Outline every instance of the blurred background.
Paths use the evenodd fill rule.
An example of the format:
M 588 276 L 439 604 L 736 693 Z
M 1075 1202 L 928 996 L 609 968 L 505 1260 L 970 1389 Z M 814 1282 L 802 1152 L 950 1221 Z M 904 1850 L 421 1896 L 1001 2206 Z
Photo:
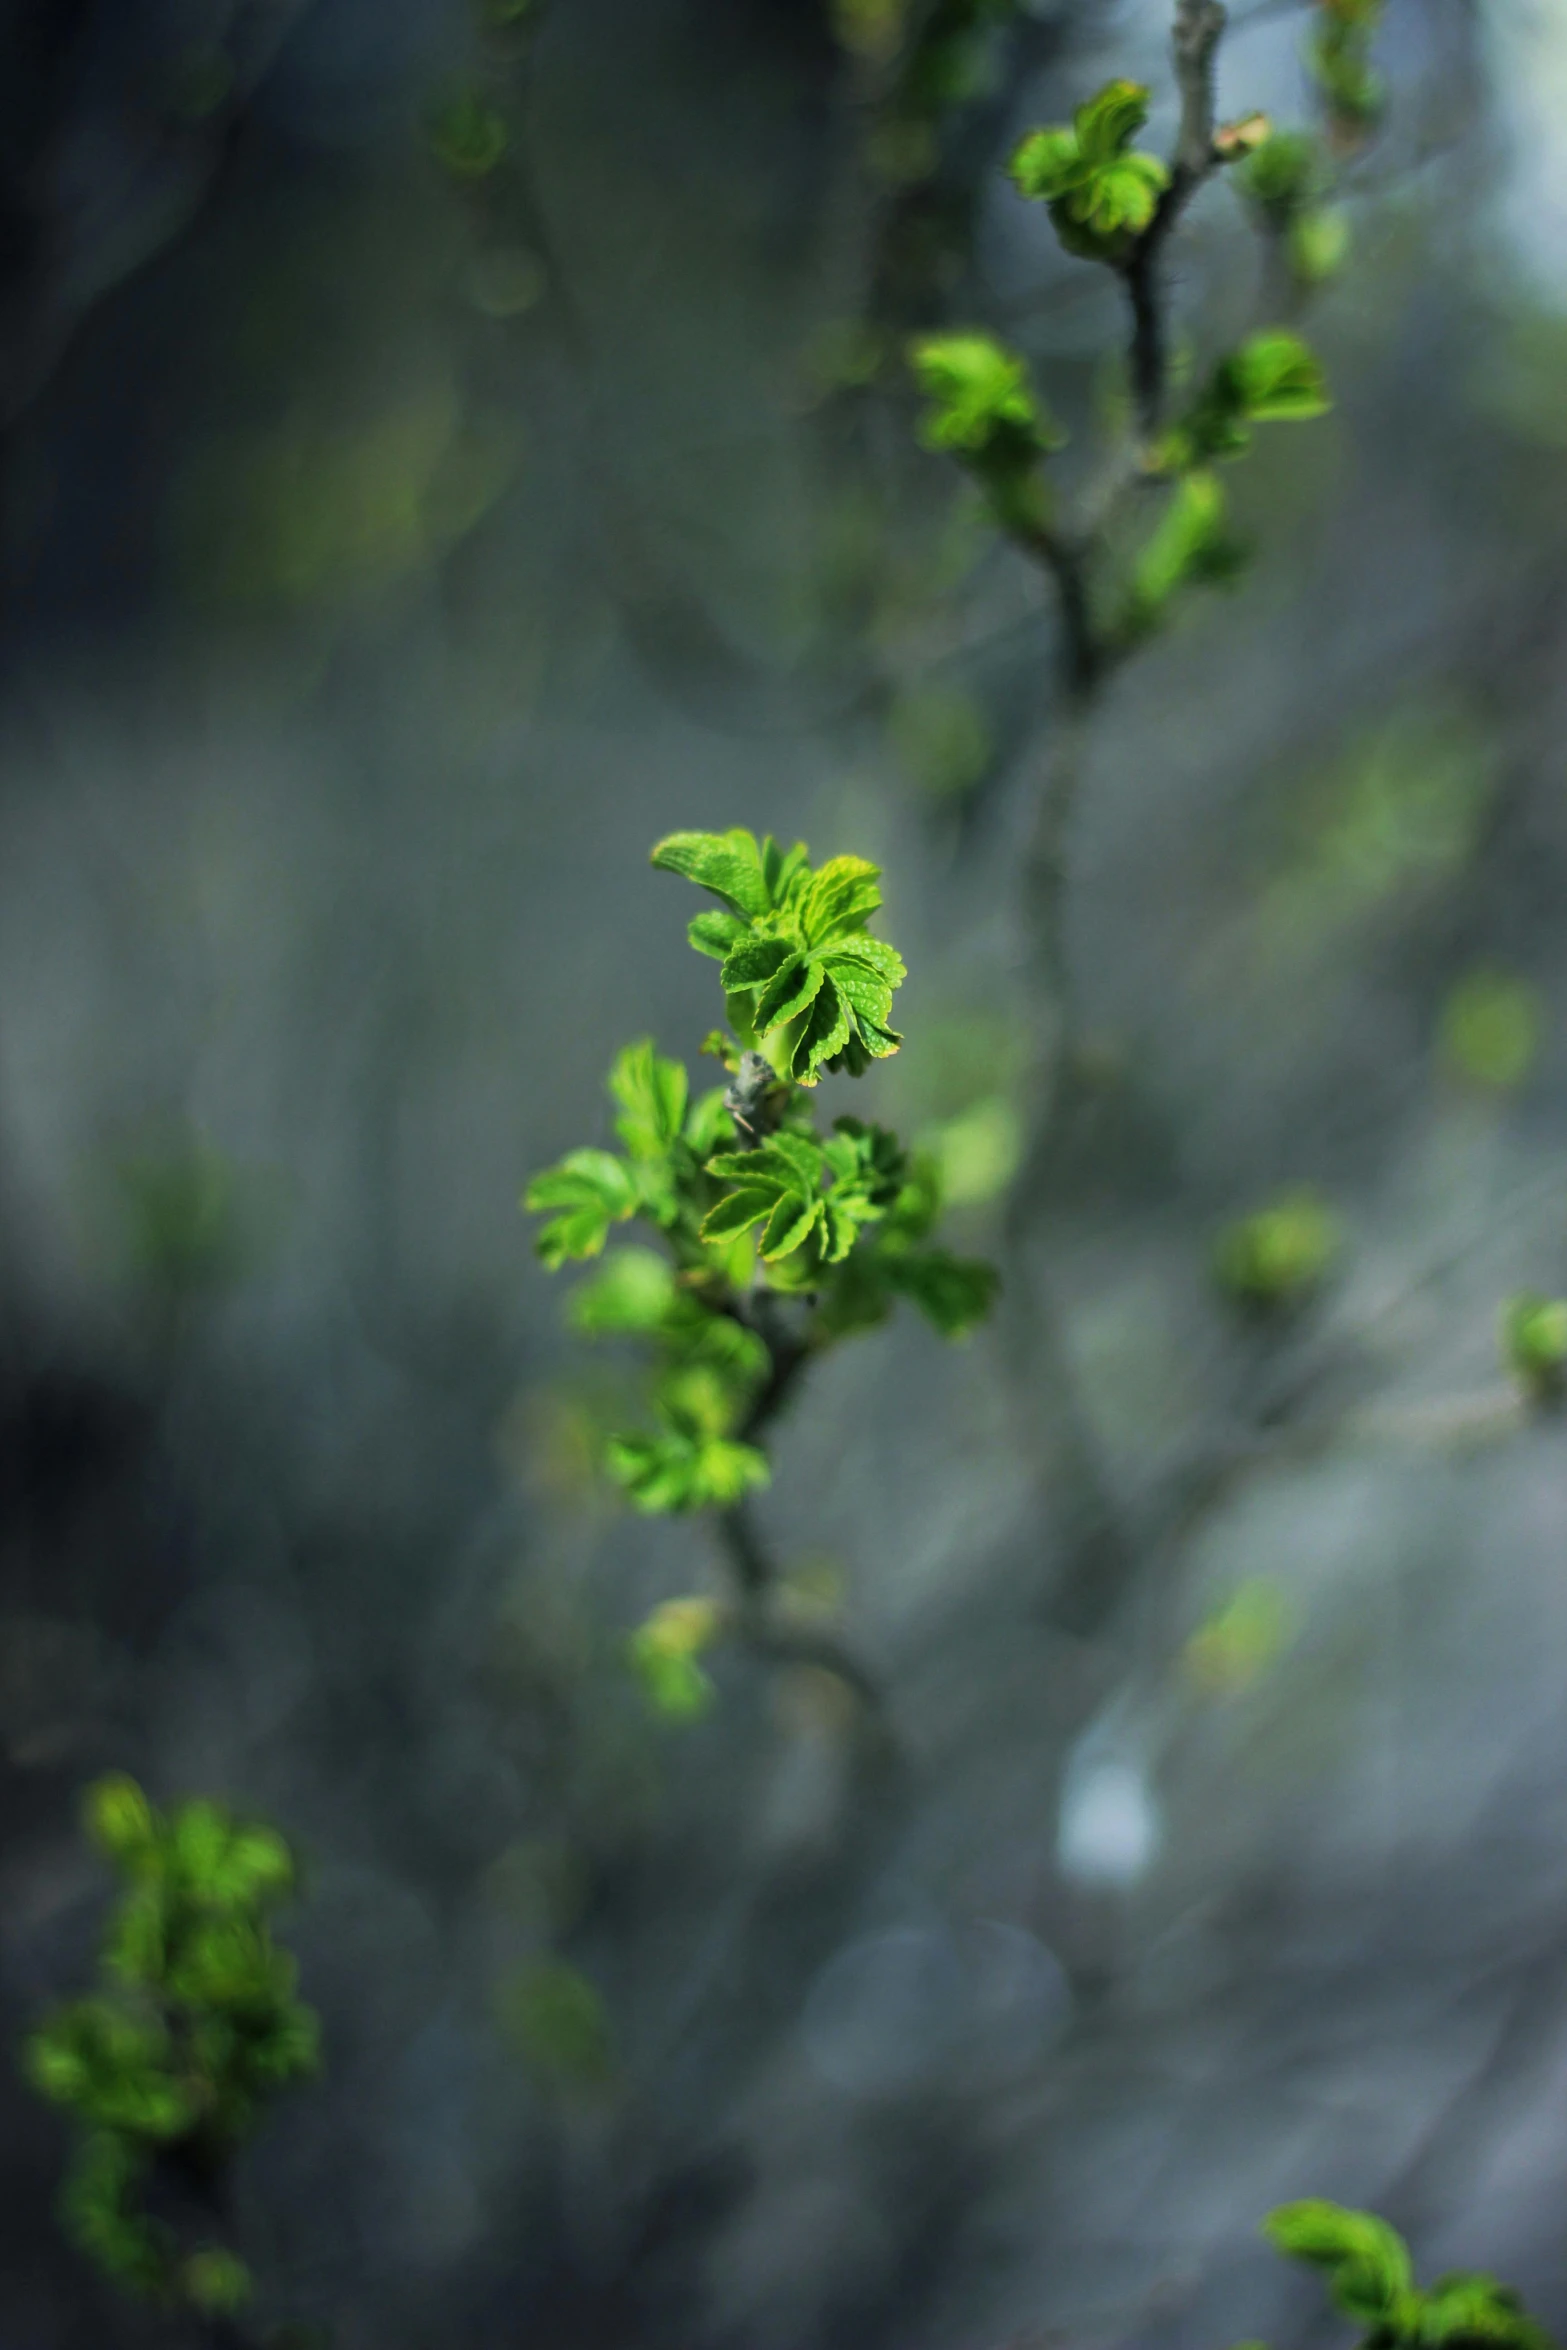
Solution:
M 326 2028 L 325 2076 L 281 2100 L 241 2166 L 241 2218 L 269 2315 L 329 2326 L 335 2350 L 937 2350 L 1326 2341 L 1320 2293 L 1258 2240 L 1270 2204 L 1308 2193 L 1373 2204 L 1409 2234 L 1421 2269 L 1489 2267 L 1567 2326 L 1567 1473 L 1560 1422 L 1522 1407 L 1496 1354 L 1502 1300 L 1567 1287 L 1567 13 L 1556 0 L 1391 0 L 1378 48 L 1391 108 L 1342 189 L 1348 252 L 1312 311 L 1334 413 L 1261 441 L 1233 484 L 1256 560 L 1138 656 L 1094 714 L 1069 856 L 1073 1074 L 1048 1186 L 1005 1214 L 1030 1116 L 1020 846 L 1056 719 L 1049 596 L 916 439 L 900 339 L 944 319 L 1013 337 L 1081 446 L 1123 403 L 1117 294 L 1005 182 L 1011 144 L 1118 72 L 1153 84 L 1157 143 L 1172 132 L 1167 0 L 1039 0 L 979 27 L 935 115 L 895 101 L 896 9 L 854 0 L 6 0 L 0 120 L 0 2009 L 6 2042 L 89 1977 L 106 1884 L 78 1834 L 79 1789 L 106 1768 L 273 1816 L 305 1854 L 309 1897 L 280 1924 Z M 721 1587 L 702 1520 L 628 1521 L 591 1468 L 629 1367 L 570 1334 L 516 1202 L 531 1171 L 609 1130 L 603 1071 L 633 1034 L 689 1059 L 720 1007 L 650 843 L 672 827 L 745 825 L 881 861 L 910 1047 L 853 1096 L 941 1159 L 957 1244 L 1019 1273 L 997 1325 L 953 1350 L 905 1320 L 842 1349 L 784 1424 L 764 1516 L 808 1619 L 835 1622 L 883 1681 L 904 1765 L 868 1771 L 834 1685 L 720 1652 L 718 1704 L 688 1727 L 659 1721 L 625 1666 L 625 1635 L 662 1599 Z M 0 2067 L 0 2346 L 138 2350 L 172 2335 L 101 2288 L 52 2221 L 67 2130 Z M 1212 1279 L 1224 1228 L 1302 1186 L 1333 1246 L 1298 1312 L 1248 1319 Z M 1193 209 L 1172 273 L 1181 333 L 1200 362 L 1242 329 L 1260 273 L 1249 227 L 1218 184 Z M 1308 112 L 1300 8 L 1237 0 L 1219 68 L 1222 111 Z

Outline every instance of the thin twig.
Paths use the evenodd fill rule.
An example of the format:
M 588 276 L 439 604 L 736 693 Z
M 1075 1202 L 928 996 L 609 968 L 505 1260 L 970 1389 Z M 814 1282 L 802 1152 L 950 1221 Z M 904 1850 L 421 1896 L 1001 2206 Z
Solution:
M 1218 165 L 1214 145 L 1214 65 L 1218 45 L 1225 28 L 1226 12 L 1219 0 L 1178 0 L 1173 42 L 1175 69 L 1181 97 L 1181 119 L 1169 181 L 1150 224 L 1138 241 L 1124 272 L 1133 318 L 1131 365 L 1133 397 L 1140 431 L 1146 441 L 1155 437 L 1162 421 L 1169 376 L 1168 335 L 1160 267 L 1164 249 L 1187 206 Z
M 779 1622 L 774 1605 L 781 1579 L 778 1565 L 758 1526 L 751 1506 L 743 1501 L 720 1513 L 717 1527 L 736 1598 L 735 1630 L 751 1652 L 774 1664 L 810 1666 L 830 1673 L 848 1688 L 880 1730 L 885 1744 L 893 1744 L 884 1696 L 873 1675 L 833 1633 Z M 779 1301 L 766 1290 L 758 1289 L 731 1302 L 728 1312 L 761 1339 L 768 1353 L 769 1369 L 737 1433 L 740 1442 L 756 1445 L 791 1402 L 815 1349 L 811 1336 L 789 1325 Z

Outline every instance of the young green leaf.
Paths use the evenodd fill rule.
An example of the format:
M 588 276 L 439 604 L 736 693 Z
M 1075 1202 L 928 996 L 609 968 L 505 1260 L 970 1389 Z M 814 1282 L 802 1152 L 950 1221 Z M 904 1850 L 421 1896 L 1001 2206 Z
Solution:
M 1422 2298 L 1418 2334 L 1421 2343 L 1441 2344 L 1458 2342 L 1497 2345 L 1504 2350 L 1553 2350 L 1550 2335 L 1525 2312 L 1518 2294 L 1488 2274 L 1454 2272 L 1440 2277 Z
M 1089 165 L 1106 163 L 1117 157 L 1148 120 L 1148 88 L 1126 79 L 1113 80 L 1075 111 L 1073 129 L 1078 155 Z
M 1402 2239 L 1383 2219 L 1321 2199 L 1307 2199 L 1276 2208 L 1264 2223 L 1264 2232 L 1282 2252 L 1325 2270 L 1333 2300 L 1344 2313 L 1371 2328 L 1384 2327 L 1397 2337 L 1419 2308 L 1408 2251 Z
M 123 1774 L 113 1774 L 95 1781 L 84 1798 L 84 1824 L 89 1838 L 105 1855 L 125 1865 L 148 1859 L 156 1843 L 152 1808 L 138 1783 Z
M 1234 389 L 1238 410 L 1250 422 L 1305 420 L 1325 414 L 1331 405 L 1320 361 L 1300 337 L 1284 330 L 1271 330 L 1251 336 L 1223 365 L 1222 371 Z
M 553 1168 L 533 1179 L 524 1195 L 524 1206 L 531 1212 L 549 1214 L 550 1218 L 537 1237 L 536 1251 L 547 1268 L 553 1271 L 568 1260 L 583 1260 L 601 1253 L 612 1225 L 633 1216 L 638 1204 L 637 1188 L 629 1167 L 611 1153 L 593 1147 L 571 1151 Z
M 912 347 L 911 359 L 919 387 L 930 404 L 921 426 L 921 436 L 928 449 L 948 452 L 975 464 L 1031 464 L 1041 454 L 1062 445 L 1063 436 L 1038 403 L 1029 385 L 1025 361 L 989 336 L 976 333 L 930 337 Z
M 657 1435 L 614 1436 L 606 1447 L 606 1464 L 638 1510 L 650 1515 L 732 1506 L 748 1492 L 766 1485 L 771 1477 L 765 1457 L 753 1447 L 728 1438 L 671 1431 Z
M 1180 476 L 1162 516 L 1136 559 L 1124 625 L 1129 635 L 1140 635 L 1157 626 L 1178 589 L 1191 584 L 1221 584 L 1233 577 L 1244 561 L 1244 551 L 1229 530 L 1227 499 L 1220 479 L 1208 468 L 1196 468 Z
M 613 1064 L 608 1082 L 611 1094 L 621 1107 L 615 1128 L 631 1160 L 649 1160 L 664 1157 L 681 1134 L 688 1093 L 688 1076 L 682 1064 L 659 1056 L 651 1039 L 645 1038 L 624 1048 Z
M 1324 414 L 1331 404 L 1320 362 L 1301 338 L 1285 330 L 1269 330 L 1252 337 L 1218 365 L 1201 395 L 1162 445 L 1158 454 L 1163 471 L 1177 473 L 1217 458 L 1234 458 L 1250 447 L 1251 427 L 1260 422 L 1306 420 Z
M 1079 257 L 1122 266 L 1152 225 L 1169 184 L 1169 171 L 1158 157 L 1129 148 L 1128 142 L 1146 121 L 1148 92 L 1142 85 L 1115 80 L 1077 110 L 1071 129 L 1059 127 L 1031 133 L 1014 152 L 1009 174 L 1024 197 L 1045 202 L 1063 248 Z
M 664 837 L 650 853 L 654 867 L 677 873 L 725 899 L 738 915 L 755 917 L 770 911 L 773 899 L 764 874 L 761 850 L 753 834 L 737 829 L 723 835 L 683 831 Z

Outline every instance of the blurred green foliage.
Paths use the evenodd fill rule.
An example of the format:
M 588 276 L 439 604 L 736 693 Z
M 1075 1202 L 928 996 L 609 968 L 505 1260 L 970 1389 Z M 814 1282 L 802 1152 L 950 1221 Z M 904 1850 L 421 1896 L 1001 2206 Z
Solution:
M 438 560 L 475 527 L 512 477 L 516 436 L 509 424 L 465 417 L 452 386 L 439 381 L 411 389 L 361 419 L 349 420 L 301 403 L 267 426 L 227 436 L 210 446 L 192 466 L 182 499 L 181 534 L 194 584 L 205 594 L 248 610 L 283 612 L 319 607 L 347 607 L 375 599 Z
M 711 1679 L 698 1660 L 720 1631 L 721 1613 L 714 1602 L 700 1598 L 684 1598 L 665 1602 L 644 1621 L 628 1643 L 631 1662 L 656 1712 L 680 1722 L 696 1719 L 710 1708 L 716 1693 Z
M 992 765 L 995 749 L 992 733 L 982 708 L 973 695 L 952 687 L 929 684 L 909 688 L 895 698 L 889 716 L 889 735 L 901 768 L 923 797 L 940 802 L 962 801 L 984 780 Z
M 1257 901 L 1262 934 L 1272 947 L 1287 950 L 1318 945 L 1344 924 L 1401 897 L 1432 889 L 1461 872 L 1476 848 L 1493 788 L 1495 742 L 1468 708 L 1446 697 L 1405 706 L 1355 736 L 1338 760 L 1313 774 L 1286 809 L 1292 843 Z
M 39 2093 L 75 2116 L 85 2132 L 61 2194 L 64 2225 L 77 2246 L 123 2289 L 164 2302 L 214 2312 L 235 2308 L 249 2295 L 249 2271 L 221 2244 L 184 2248 L 168 2224 L 142 2207 L 149 2175 L 161 2165 L 213 2183 L 255 2124 L 265 2101 L 284 2085 L 315 2070 L 319 2060 L 318 2019 L 295 1999 L 295 1962 L 273 1943 L 266 1913 L 294 1891 L 296 1871 L 290 1848 L 272 1827 L 234 1819 L 223 1806 L 198 1798 L 163 1815 L 128 1776 L 97 1781 L 84 1802 L 87 1833 L 123 1880 L 102 1944 L 103 1990 L 56 2010 L 24 2044 L 25 2071 Z
M 460 181 L 486 178 L 499 167 L 510 141 L 505 117 L 476 89 L 464 88 L 449 95 L 432 113 L 429 131 L 431 150 L 443 167 Z
M 1380 118 L 1385 104 L 1385 85 L 1372 60 L 1372 48 L 1383 16 L 1383 0 L 1315 0 L 1316 20 L 1307 47 L 1308 62 L 1321 91 L 1332 136 L 1347 151 L 1358 147 Z
M 1226 1228 L 1215 1245 L 1212 1268 L 1220 1289 L 1234 1301 L 1251 1309 L 1274 1312 L 1299 1306 L 1319 1288 L 1342 1249 L 1343 1237 L 1337 1217 L 1315 1191 L 1301 1186 Z
M 592 1983 L 576 1968 L 558 1959 L 539 1959 L 516 1970 L 501 1987 L 496 1998 L 496 2021 L 508 2043 L 545 2085 L 567 2092 L 601 2092 L 612 2084 L 616 2070 L 612 2030 L 603 1999 Z
M 1529 1291 L 1510 1298 L 1501 1310 L 1500 1345 L 1503 1361 L 1530 1397 L 1540 1403 L 1557 1403 L 1567 1392 L 1567 1299 L 1551 1298 Z
M 1408 2248 L 1396 2231 L 1378 2216 L 1319 2199 L 1306 2199 L 1277 2207 L 1264 2222 L 1264 2232 L 1280 2251 L 1321 2271 L 1335 2308 L 1359 2327 L 1367 2350 L 1420 2350 L 1443 2343 L 1494 2346 L 1494 2350 L 1551 2350 L 1550 2336 L 1528 2314 L 1516 2293 L 1485 2272 L 1448 2272 L 1424 2290 L 1416 2284 Z
M 175 1125 L 116 1157 L 113 1172 L 122 1254 L 131 1278 L 154 1296 L 176 1307 L 229 1289 L 259 1269 L 275 1237 L 280 1219 L 280 1199 L 275 1185 L 254 1170 L 242 1166 L 190 1128 Z
M 1499 1092 L 1512 1091 L 1525 1082 L 1537 1059 L 1543 1032 L 1543 1009 L 1538 991 L 1517 977 L 1491 968 L 1470 972 L 1453 988 L 1442 1009 L 1438 1036 L 1442 1057 L 1450 1071 L 1473 1084 Z
M 1278 1584 L 1260 1576 L 1243 1582 L 1190 1637 L 1182 1655 L 1188 1678 L 1206 1696 L 1229 1696 L 1249 1687 L 1266 1672 L 1287 1647 L 1295 1629 L 1295 1614 L 1288 1597 Z

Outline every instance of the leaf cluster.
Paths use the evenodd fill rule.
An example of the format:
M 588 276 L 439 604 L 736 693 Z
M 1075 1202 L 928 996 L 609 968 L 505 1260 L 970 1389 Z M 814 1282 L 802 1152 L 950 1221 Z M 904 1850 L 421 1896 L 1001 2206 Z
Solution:
M 1485 2272 L 1448 2272 L 1425 2290 L 1416 2284 L 1407 2246 L 1395 2230 L 1378 2216 L 1319 2199 L 1306 2199 L 1276 2208 L 1264 2223 L 1264 2233 L 1283 2252 L 1322 2271 L 1335 2306 L 1362 2328 L 1366 2350 L 1422 2350 L 1434 2344 L 1494 2345 L 1496 2350 L 1551 2350 L 1548 2334 L 1526 2313 L 1518 2295 Z
M 603 1463 L 637 1509 L 653 1513 L 731 1506 L 768 1481 L 768 1462 L 757 1440 L 803 1363 L 831 1342 L 881 1321 L 905 1297 L 945 1335 L 963 1335 L 989 1311 L 996 1276 L 933 1243 L 941 1201 L 935 1171 L 883 1128 L 846 1115 L 819 1129 L 810 1096 L 826 1072 L 860 1073 L 902 1043 L 888 1018 L 904 962 L 866 927 L 881 901 L 877 867 L 858 857 L 837 857 L 813 872 L 806 851 L 736 831 L 669 835 L 652 853 L 655 865 L 691 879 L 721 901 L 689 924 L 690 944 L 718 963 L 731 1028 L 706 1040 L 728 1069 L 731 1083 L 691 1102 L 686 1070 L 642 1039 L 619 1054 L 609 1079 L 622 1151 L 578 1149 L 529 1184 L 523 1204 L 546 1219 L 536 1247 L 549 1268 L 601 1255 L 613 1226 L 640 1218 L 662 1245 L 621 1245 L 572 1296 L 569 1318 L 584 1336 L 636 1339 L 651 1355 L 652 1427 L 609 1435 Z
M 23 2055 L 27 2075 L 41 2095 L 75 2115 L 87 2134 L 66 2183 L 62 2213 L 74 2241 L 108 2273 L 131 2290 L 212 2308 L 242 2297 L 239 2262 L 209 2249 L 182 2261 L 168 2231 L 140 2212 L 135 2191 L 155 2157 L 185 2156 L 213 2169 L 246 2137 L 266 2096 L 318 2065 L 318 2019 L 295 1999 L 296 1963 L 272 1941 L 266 1913 L 294 1890 L 295 1867 L 288 1845 L 270 1826 L 235 1820 L 221 1805 L 196 1799 L 162 1815 L 133 1780 L 117 1775 L 94 1784 L 85 1801 L 87 1833 L 124 1880 L 101 1945 L 104 1989 L 59 2009 L 28 2038 Z
M 812 872 L 803 843 L 784 853 L 770 836 L 759 844 L 751 833 L 739 829 L 722 835 L 682 831 L 660 841 L 651 854 L 654 865 L 690 879 L 719 899 L 724 910 L 696 916 L 687 932 L 694 948 L 719 961 L 730 1026 L 743 1046 L 764 1051 L 783 1080 L 812 1087 L 826 1070 L 857 1074 L 896 1051 L 902 1038 L 889 1026 L 893 994 L 906 974 L 896 949 L 869 934 L 867 923 L 881 905 L 878 868 L 866 860 L 843 855 Z
M 1129 80 L 1113 80 L 1078 108 L 1071 125 L 1046 128 L 1031 133 L 1015 151 L 1009 169 L 1014 183 L 1026 198 L 1045 202 L 1062 247 L 1072 255 L 1122 268 L 1153 223 L 1171 177 L 1163 161 L 1130 145 L 1148 117 L 1148 90 Z
M 976 332 L 929 337 L 912 345 L 910 359 L 917 381 L 929 404 L 921 425 L 921 438 L 929 449 L 951 455 L 978 483 L 1000 528 L 1026 543 L 1046 523 L 1049 509 L 1040 460 L 1064 444 L 1065 436 L 1032 391 L 1025 360 L 990 336 Z

